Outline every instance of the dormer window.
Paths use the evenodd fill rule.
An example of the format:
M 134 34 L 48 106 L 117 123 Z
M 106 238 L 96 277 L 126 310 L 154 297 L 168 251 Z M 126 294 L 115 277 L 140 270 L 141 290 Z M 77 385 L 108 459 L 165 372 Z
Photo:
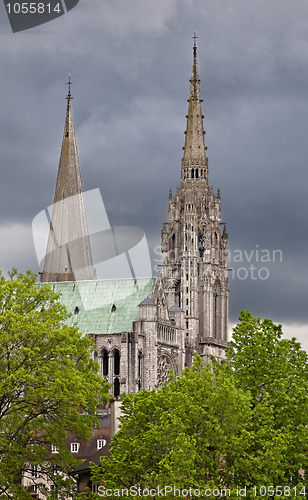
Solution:
M 75 443 L 71 443 L 71 452 L 74 453 L 78 453 L 80 445 L 80 443 L 79 443 L 73 442 Z
M 104 439 L 98 439 L 97 442 L 97 450 L 101 449 L 106 445 L 107 441 Z

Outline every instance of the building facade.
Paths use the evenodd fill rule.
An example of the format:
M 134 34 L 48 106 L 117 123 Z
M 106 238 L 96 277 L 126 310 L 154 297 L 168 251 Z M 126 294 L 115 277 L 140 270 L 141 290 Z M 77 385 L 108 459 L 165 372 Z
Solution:
M 157 278 L 97 280 L 93 265 L 85 211 L 82 196 L 81 177 L 71 107 L 71 95 L 69 90 L 65 126 L 49 240 L 41 281 L 50 283 L 54 290 L 61 293 L 63 303 L 72 314 L 71 322 L 76 322 L 83 333 L 91 336 L 95 344 L 95 356 L 99 362 L 101 375 L 112 384 L 112 393 L 116 396 L 123 392 L 135 393 L 142 388 L 150 390 L 166 382 L 170 369 L 177 377 L 185 366 L 191 366 L 194 351 L 198 353 L 208 362 L 212 354 L 219 360 L 223 359 L 227 342 L 228 314 L 228 278 L 227 274 L 228 238 L 225 226 L 221 221 L 221 208 L 220 191 L 215 195 L 209 184 L 208 160 L 205 147 L 202 107 L 197 60 L 196 37 L 193 49 L 193 63 L 189 94 L 185 144 L 181 168 L 181 185 L 174 194 L 170 192 L 168 222 L 163 224 L 161 239 L 162 259 L 161 270 Z

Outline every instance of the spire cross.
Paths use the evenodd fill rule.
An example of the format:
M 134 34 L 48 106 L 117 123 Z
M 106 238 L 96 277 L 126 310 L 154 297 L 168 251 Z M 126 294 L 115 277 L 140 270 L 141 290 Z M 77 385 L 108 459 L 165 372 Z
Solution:
M 67 84 L 69 88 L 68 92 L 68 96 L 67 99 L 71 99 L 72 98 L 71 95 L 71 86 L 73 82 L 71 80 L 71 76 L 69 73 L 68 77 L 68 81 Z
M 194 39 L 194 48 L 198 47 L 197 46 L 196 41 L 198 39 L 198 35 L 197 37 L 196 32 L 194 32 L 194 34 L 192 38 Z

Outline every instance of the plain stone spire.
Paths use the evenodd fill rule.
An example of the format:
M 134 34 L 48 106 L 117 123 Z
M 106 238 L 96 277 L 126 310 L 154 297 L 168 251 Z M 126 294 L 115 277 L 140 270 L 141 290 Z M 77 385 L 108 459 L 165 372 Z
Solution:
M 84 200 L 79 160 L 72 111 L 71 82 L 69 78 L 69 90 L 67 98 L 67 106 L 65 124 L 53 206 L 47 249 L 41 281 L 46 282 L 85 280 L 95 279 L 96 275 L 93 265 Z

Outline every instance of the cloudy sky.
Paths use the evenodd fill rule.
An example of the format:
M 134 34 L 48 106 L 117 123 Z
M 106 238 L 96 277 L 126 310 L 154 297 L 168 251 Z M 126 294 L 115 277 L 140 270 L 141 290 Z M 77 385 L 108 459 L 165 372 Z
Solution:
M 221 190 L 223 216 L 230 239 L 230 321 L 235 322 L 241 310 L 248 309 L 257 316 L 269 317 L 283 325 L 288 335 L 295 335 L 308 349 L 308 268 L 307 264 L 308 168 L 308 4 L 305 0 L 88 0 L 81 0 L 76 7 L 58 19 L 32 29 L 12 34 L 4 4 L 0 3 L 0 142 L 1 164 L 0 205 L 0 268 L 5 272 L 11 268 L 39 270 L 32 235 L 32 219 L 53 200 L 64 123 L 68 72 L 72 75 L 73 110 L 84 186 L 85 190 L 100 188 L 111 225 L 136 226 L 145 231 L 155 267 L 162 223 L 166 219 L 169 188 L 175 189 L 180 183 L 180 169 L 192 58 L 192 35 L 195 30 L 198 35 L 198 53 L 211 185 Z

